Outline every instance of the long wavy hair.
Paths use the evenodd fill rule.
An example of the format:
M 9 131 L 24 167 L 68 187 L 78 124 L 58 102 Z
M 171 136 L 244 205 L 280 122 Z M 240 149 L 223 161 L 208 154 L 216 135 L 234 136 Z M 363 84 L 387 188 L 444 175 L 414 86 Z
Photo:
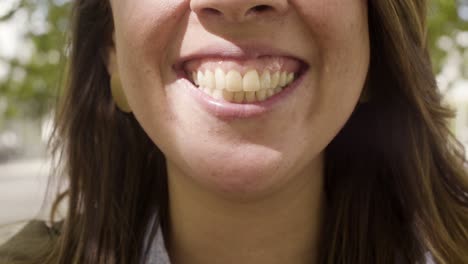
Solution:
M 429 254 L 438 263 L 452 264 L 468 263 L 468 180 L 464 148 L 449 131 L 447 121 L 453 116 L 451 111 L 442 105 L 442 97 L 437 88 L 426 43 L 426 0 L 380 0 L 368 1 L 371 54 L 370 70 L 366 85 L 370 100 L 357 106 L 346 125 L 326 149 L 326 163 L 325 184 L 327 200 L 319 263 L 367 264 L 422 263 Z M 110 3 L 102 0 L 75 0 L 72 12 L 72 31 L 67 82 L 58 107 L 54 140 L 56 154 L 62 157 L 63 172 L 68 182 L 67 198 L 68 210 L 60 236 L 49 251 L 37 260 L 41 263 L 95 263 L 99 264 L 138 263 L 142 260 L 149 226 L 154 220 L 154 212 L 158 212 L 158 222 L 166 233 L 168 224 L 168 206 L 165 157 L 144 132 L 132 114 L 126 114 L 117 110 L 110 93 L 109 76 L 105 68 L 106 50 L 112 41 L 113 24 Z

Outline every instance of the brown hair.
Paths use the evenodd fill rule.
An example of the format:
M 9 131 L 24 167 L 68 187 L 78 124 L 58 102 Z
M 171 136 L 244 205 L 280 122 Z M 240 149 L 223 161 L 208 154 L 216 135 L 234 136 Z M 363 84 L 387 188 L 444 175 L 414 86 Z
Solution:
M 468 185 L 464 150 L 447 128 L 447 121 L 453 114 L 443 107 L 432 70 L 426 42 L 426 0 L 387 0 L 383 1 L 369 1 L 369 25 L 371 37 L 371 62 L 367 85 L 371 98 L 369 102 L 358 105 L 345 127 L 326 149 L 326 190 L 328 205 L 322 236 L 320 263 L 410 263 L 423 262 L 428 251 L 437 263 L 467 263 L 468 259 Z M 55 142 L 57 152 L 61 153 L 69 185 L 68 194 L 68 211 L 61 236 L 47 259 L 42 259 L 41 263 L 137 263 L 141 260 L 147 228 L 155 211 L 159 212 L 159 220 L 165 232 L 168 223 L 165 157 L 145 134 L 132 114 L 125 114 L 117 110 L 110 96 L 109 77 L 104 62 L 105 50 L 111 43 L 113 24 L 109 2 L 100 0 L 76 0 L 73 9 L 73 26 L 68 84 L 58 112 Z

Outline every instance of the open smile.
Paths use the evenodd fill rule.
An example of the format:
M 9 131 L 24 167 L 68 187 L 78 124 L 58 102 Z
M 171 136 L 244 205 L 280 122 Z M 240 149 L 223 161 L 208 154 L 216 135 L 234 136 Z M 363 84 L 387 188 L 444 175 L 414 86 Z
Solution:
M 184 71 L 189 80 L 201 91 L 212 98 L 238 104 L 256 103 L 265 101 L 287 88 L 291 84 L 300 77 L 304 69 L 304 64 L 298 60 L 286 57 L 265 56 L 260 58 L 240 61 L 238 60 L 228 60 L 212 58 L 206 58 L 188 61 L 184 65 Z
M 309 67 L 304 61 L 289 56 L 264 54 L 253 56 L 227 56 L 212 54 L 198 56 L 194 56 L 180 62 L 175 67 L 176 72 L 185 85 L 192 96 L 209 112 L 224 119 L 245 118 L 256 116 L 269 111 L 277 104 L 282 101 L 298 87 Z

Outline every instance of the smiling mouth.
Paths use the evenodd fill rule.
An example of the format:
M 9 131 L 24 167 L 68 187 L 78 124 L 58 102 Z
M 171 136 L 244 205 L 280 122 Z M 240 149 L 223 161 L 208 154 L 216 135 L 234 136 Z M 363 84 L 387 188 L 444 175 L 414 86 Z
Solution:
M 183 68 L 186 78 L 191 81 L 194 86 L 207 95 L 215 99 L 240 104 L 250 104 L 265 101 L 284 90 L 298 79 L 305 71 L 307 67 L 304 62 L 288 57 L 265 56 L 250 60 L 239 60 L 216 58 L 207 58 L 191 60 L 184 63 Z

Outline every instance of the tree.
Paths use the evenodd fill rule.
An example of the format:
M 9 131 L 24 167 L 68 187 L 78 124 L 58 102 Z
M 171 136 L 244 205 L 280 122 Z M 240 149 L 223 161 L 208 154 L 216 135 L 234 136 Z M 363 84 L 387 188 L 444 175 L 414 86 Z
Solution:
M 55 101 L 64 63 L 62 55 L 65 44 L 70 2 L 66 1 L 48 0 L 18 0 L 14 6 L 4 14 L 0 14 L 0 24 L 16 18 L 14 16 L 24 16 L 26 21 L 25 30 L 22 38 L 26 47 L 30 47 L 32 55 L 25 58 L 18 56 L 10 58 L 0 58 L 0 62 L 7 66 L 6 78 L 0 80 L 0 99 L 7 102 L 2 113 L 0 108 L 0 117 L 7 118 L 40 118 L 49 111 L 50 107 Z
M 456 64 L 457 69 L 452 78 L 442 85 L 450 89 L 451 83 L 457 79 L 461 78 L 468 79 L 468 73 L 468 0 L 462 0 L 433 0 L 430 7 L 428 24 L 429 28 L 428 42 L 433 63 L 435 73 L 441 73 L 444 67 L 447 63 Z

